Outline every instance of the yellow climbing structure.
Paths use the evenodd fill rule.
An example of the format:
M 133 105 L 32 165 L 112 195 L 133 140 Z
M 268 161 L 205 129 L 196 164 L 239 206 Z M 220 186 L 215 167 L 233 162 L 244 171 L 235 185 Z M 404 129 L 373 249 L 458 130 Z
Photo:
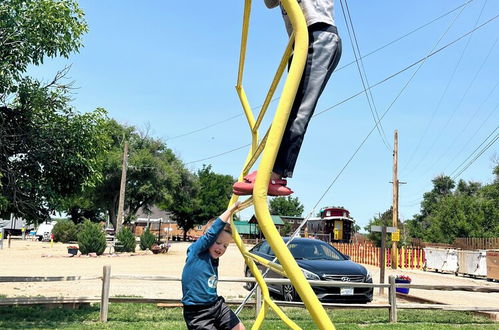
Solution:
M 292 24 L 294 32 L 290 39 L 268 92 L 258 117 L 255 119 L 242 85 L 251 7 L 251 0 L 245 0 L 239 67 L 236 88 L 250 128 L 252 141 L 251 147 L 239 178 L 241 182 L 261 155 L 261 160 L 258 167 L 258 175 L 254 185 L 253 196 L 241 203 L 241 209 L 254 205 L 255 212 L 260 228 L 280 263 L 273 263 L 249 252 L 245 247 L 234 224 L 232 223 L 233 238 L 262 291 L 262 307 L 252 328 L 259 329 L 263 322 L 266 314 L 270 307 L 291 329 L 301 329 L 271 300 L 268 288 L 262 274 L 256 266 L 256 262 L 261 264 L 289 278 L 305 305 L 315 323 L 319 329 L 334 329 L 334 326 L 286 245 L 283 241 L 271 218 L 268 208 L 267 199 L 267 191 L 271 173 L 293 102 L 298 88 L 305 64 L 308 50 L 308 33 L 305 18 L 296 0 L 281 0 L 282 5 L 286 11 Z M 258 132 L 263 118 L 286 67 L 293 51 L 293 57 L 274 118 L 269 129 L 263 138 L 259 141 Z M 239 196 L 233 195 L 229 203 L 231 205 L 236 202 Z

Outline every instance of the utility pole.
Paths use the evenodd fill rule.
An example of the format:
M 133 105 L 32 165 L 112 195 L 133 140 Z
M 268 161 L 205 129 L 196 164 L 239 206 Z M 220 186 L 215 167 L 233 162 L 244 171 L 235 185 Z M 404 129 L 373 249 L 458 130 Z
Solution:
M 125 195 L 126 177 L 128 158 L 128 143 L 129 142 L 125 141 L 123 158 L 122 171 L 119 200 L 117 220 L 116 226 L 115 231 L 116 229 L 116 234 L 118 233 L 124 219 L 124 203 Z
M 395 130 L 394 135 L 394 140 L 393 163 L 393 198 L 392 221 L 392 226 L 398 228 L 398 203 L 399 187 L 399 183 L 397 174 L 398 170 L 398 132 L 399 131 Z M 391 264 L 393 269 L 397 269 L 398 263 L 397 242 L 392 240 L 392 260 Z

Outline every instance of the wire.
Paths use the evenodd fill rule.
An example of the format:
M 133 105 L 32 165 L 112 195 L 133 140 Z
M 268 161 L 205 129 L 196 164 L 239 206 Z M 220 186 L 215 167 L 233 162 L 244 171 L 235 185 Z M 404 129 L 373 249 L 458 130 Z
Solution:
M 412 152 L 409 158 L 409 159 L 402 169 L 402 171 L 408 166 L 406 165 L 411 163 L 413 158 L 416 154 L 420 147 L 422 142 L 428 131 L 432 123 L 439 108 L 439 106 L 437 106 L 433 111 L 432 115 L 430 119 L 426 125 L 422 135 L 421 135 L 419 140 L 416 146 L 416 148 L 413 148 Z M 458 16 L 459 17 L 466 7 L 465 5 L 454 18 L 450 25 L 449 25 L 444 33 L 437 42 L 436 44 L 438 44 L 443 38 L 454 24 L 457 20 Z
M 370 52 L 365 55 L 360 57 L 361 60 L 393 44 L 394 43 L 399 41 L 433 23 L 445 17 L 464 6 L 476 0 L 470 0 L 453 9 L 424 24 L 418 27 L 398 38 L 393 40 L 386 44 Z M 186 136 L 191 135 L 234 119 L 244 115 L 241 113 L 230 117 L 202 127 L 194 130 L 171 137 L 166 139 L 166 141 L 172 140 Z M 355 63 L 355 60 L 334 70 L 333 74 Z M 272 102 L 277 101 L 278 97 L 270 101 Z M 260 108 L 262 105 L 255 107 L 256 108 Z
M 476 129 L 474 133 L 462 147 L 455 157 L 451 160 L 446 168 L 446 170 L 449 166 L 449 165 L 453 163 L 458 156 L 462 154 L 462 153 L 467 146 L 481 129 L 484 125 L 495 112 L 499 106 L 499 102 L 491 111 L 482 122 L 480 126 Z M 454 144 L 454 142 L 457 138 L 459 136 L 463 133 L 467 126 L 456 136 L 456 138 L 453 142 Z M 498 82 L 493 89 L 494 91 L 497 86 L 498 86 L 499 82 Z M 468 125 L 469 123 L 471 121 L 468 121 Z M 476 112 L 475 113 L 473 116 L 475 116 Z
M 414 168 L 410 172 L 414 172 L 428 156 L 435 146 L 440 139 L 443 133 L 446 129 L 454 117 L 457 111 L 461 106 L 465 98 L 468 94 L 475 82 L 479 74 L 482 70 L 485 64 L 489 58 L 499 39 L 499 36 L 492 45 L 488 53 L 483 60 L 481 64 L 478 68 L 473 78 L 469 83 L 456 106 L 454 106 L 454 109 L 451 114 L 442 128 L 437 130 L 438 131 L 437 135 L 430 146 L 426 151 Z M 456 72 L 457 68 L 461 61 L 468 45 L 471 39 L 472 35 L 470 35 L 468 39 L 465 47 L 462 52 L 458 62 L 455 67 L 451 77 L 444 92 L 445 94 L 449 86 L 453 77 Z M 434 113 L 435 114 L 439 108 L 444 95 L 444 93 L 436 106 Z M 480 18 L 484 8 L 483 6 L 482 9 L 475 25 L 476 26 Z M 433 165 L 434 165 L 440 161 L 443 156 L 442 153 L 440 157 Z M 420 143 L 424 137 L 423 135 L 420 140 Z M 434 166 L 431 166 L 428 170 L 432 168 Z M 451 149 L 447 149 L 447 153 L 448 151 Z M 409 164 L 408 162 L 405 167 Z M 415 150 L 413 150 L 414 155 Z
M 189 162 L 186 163 L 186 165 L 207 160 L 221 156 L 247 147 L 251 145 L 252 144 L 247 144 L 242 146 L 223 152 L 212 156 Z
M 480 25 L 464 34 L 458 38 L 436 50 L 406 67 L 393 74 L 374 84 L 368 88 L 371 89 L 378 86 L 400 74 L 406 71 L 420 63 L 425 61 L 429 58 L 444 50 L 467 36 L 483 27 L 492 22 L 499 17 L 499 15 L 496 15 Z M 315 113 L 313 117 L 318 116 L 337 107 L 342 104 L 347 102 L 356 97 L 364 93 L 364 91 L 361 91 L 319 112 Z M 215 158 L 240 149 L 249 146 L 247 143 L 246 145 L 212 156 L 198 160 L 193 161 L 186 163 L 189 164 L 209 159 Z
M 361 55 L 360 49 L 349 10 L 347 1 L 345 0 L 345 8 L 343 5 L 343 0 L 340 0 L 340 2 L 348 33 L 354 56 L 355 56 L 355 61 L 357 68 L 367 100 L 371 114 L 375 123 L 378 122 L 377 129 L 379 135 L 383 143 L 389 151 L 393 151 L 391 147 L 387 142 L 386 135 L 381 124 L 379 120 L 379 115 L 375 103 L 374 98 L 369 87 L 369 83 L 366 71 L 362 59 L 360 59 Z
M 494 130 L 484 139 L 480 145 L 476 147 L 470 155 L 452 172 L 451 172 L 450 176 L 452 176 L 455 172 L 459 170 L 459 169 L 468 159 L 472 157 L 483 144 L 498 130 L 499 126 L 496 126 Z M 476 158 L 466 165 L 464 169 L 458 172 L 459 173 L 454 176 L 454 178 L 457 178 L 461 174 L 479 157 L 476 157 Z M 479 155 L 483 154 L 483 152 L 487 149 L 496 141 L 499 136 L 499 134 L 498 133 L 492 141 L 492 144 L 488 143 L 486 147 L 484 147 L 483 151 L 479 152 Z

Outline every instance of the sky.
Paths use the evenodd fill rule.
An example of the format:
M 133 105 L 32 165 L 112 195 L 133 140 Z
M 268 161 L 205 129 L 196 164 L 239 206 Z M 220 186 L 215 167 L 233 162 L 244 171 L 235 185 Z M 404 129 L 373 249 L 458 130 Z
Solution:
M 288 183 L 304 206 L 304 215 L 315 214 L 324 206 L 344 206 L 361 227 L 392 206 L 393 152 L 393 131 L 398 130 L 399 168 L 399 217 L 403 222 L 419 212 L 423 193 L 432 189 L 432 179 L 442 174 L 467 181 L 492 182 L 494 164 L 498 162 L 499 82 L 499 2 L 482 0 L 460 1 L 387 1 L 342 0 L 335 3 L 335 19 L 342 42 L 343 53 L 339 64 L 322 95 L 308 129 L 293 176 Z M 67 59 L 48 59 L 42 66 L 29 68 L 32 75 L 48 82 L 63 66 L 72 65 L 67 79 L 74 81 L 73 107 L 83 113 L 99 107 L 105 108 L 111 117 L 124 124 L 132 125 L 156 138 L 161 138 L 193 172 L 207 164 L 217 173 L 238 177 L 247 154 L 251 136 L 235 87 L 238 68 L 244 1 L 227 0 L 209 1 L 186 1 L 80 0 L 79 5 L 84 10 L 90 31 L 83 37 L 84 47 Z M 279 9 L 266 9 L 262 1 L 253 0 L 243 83 L 250 104 L 257 115 L 272 80 L 288 39 Z M 260 131 L 262 136 L 271 122 L 278 101 L 273 101 Z M 249 209 L 242 212 L 242 218 L 249 218 L 253 212 Z M 381 125 L 375 126 L 376 116 Z M 282 90 L 282 82 L 275 96 Z M 372 86 L 367 93 L 364 86 Z

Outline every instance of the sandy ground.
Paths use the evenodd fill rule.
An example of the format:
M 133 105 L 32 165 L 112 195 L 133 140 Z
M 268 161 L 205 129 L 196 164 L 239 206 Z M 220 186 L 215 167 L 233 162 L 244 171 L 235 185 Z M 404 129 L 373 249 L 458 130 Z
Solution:
M 180 277 L 184 263 L 186 250 L 190 243 L 173 242 L 168 253 L 155 255 L 138 252 L 134 255 L 122 254 L 118 256 L 107 254 L 94 258 L 84 256 L 67 258 L 67 244 L 55 243 L 51 248 L 50 243 L 16 240 L 11 241 L 11 249 L 7 248 L 7 241 L 4 242 L 4 249 L 0 251 L 0 276 L 100 276 L 104 265 L 111 265 L 111 274 L 160 275 Z M 84 281 L 53 282 L 37 283 L 0 283 L 0 294 L 10 297 L 21 296 L 32 296 L 101 297 L 101 280 Z M 111 280 L 110 296 L 133 296 L 178 299 L 182 296 L 180 282 L 124 280 Z M 499 293 L 486 293 L 451 291 L 432 291 L 411 289 L 410 295 L 448 304 L 454 304 L 466 306 L 499 306 Z M 385 274 L 405 274 L 411 276 L 413 284 L 475 285 L 499 287 L 499 283 L 453 275 L 413 270 L 395 270 L 387 269 Z M 221 259 L 219 270 L 220 277 L 243 277 L 244 261 L 236 246 L 232 244 Z M 240 283 L 218 282 L 218 293 L 227 298 L 241 298 L 246 296 L 247 292 Z M 374 303 L 387 303 L 387 293 L 380 295 L 376 289 Z M 375 282 L 379 282 L 379 268 L 366 266 L 371 272 Z

